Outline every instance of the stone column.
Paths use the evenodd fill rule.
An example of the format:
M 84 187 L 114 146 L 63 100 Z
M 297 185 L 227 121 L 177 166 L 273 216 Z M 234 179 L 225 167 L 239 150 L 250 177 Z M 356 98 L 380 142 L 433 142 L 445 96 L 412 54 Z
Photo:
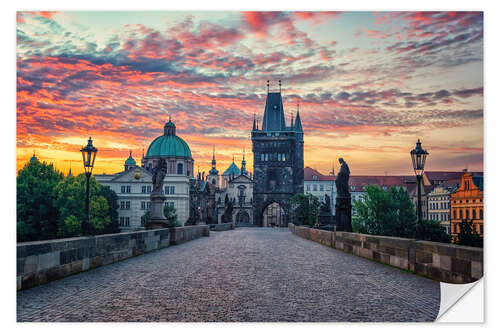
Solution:
M 168 221 L 165 217 L 163 212 L 164 208 L 164 202 L 166 198 L 163 193 L 151 193 L 150 218 L 147 224 L 147 229 L 152 229 L 165 228 L 169 227 Z
M 348 197 L 344 196 L 337 196 L 336 199 L 335 210 L 336 230 L 341 231 L 352 232 L 352 226 L 351 219 L 352 207 L 350 195 Z

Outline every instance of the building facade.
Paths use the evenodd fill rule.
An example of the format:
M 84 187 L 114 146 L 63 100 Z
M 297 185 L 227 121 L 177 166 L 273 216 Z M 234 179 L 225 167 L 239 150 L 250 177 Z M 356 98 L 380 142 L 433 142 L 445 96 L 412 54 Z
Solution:
M 335 177 L 332 175 L 324 175 L 314 169 L 309 167 L 304 167 L 304 193 L 313 195 L 317 197 L 321 202 L 325 202 L 325 195 L 328 195 L 330 198 L 330 208 L 333 215 L 335 212 L 335 202 L 336 194 Z
M 119 226 L 121 231 L 130 231 L 144 229 L 145 226 L 141 223 L 141 217 L 150 209 L 150 195 L 152 188 L 152 176 L 149 171 L 137 165 L 131 153 L 124 165 L 124 171 L 114 174 L 96 174 L 94 176 L 98 183 L 102 185 L 107 186 L 117 194 L 118 200 L 118 212 Z
M 439 221 L 441 225 L 446 231 L 449 235 L 451 232 L 451 216 L 450 195 L 457 190 L 457 186 L 449 186 L 439 185 L 429 192 L 428 197 L 428 210 L 429 220 Z
M 278 226 L 286 226 L 291 219 L 291 207 L 290 198 L 297 193 L 304 193 L 304 157 L 303 153 L 304 137 L 299 111 L 297 110 L 295 122 L 291 119 L 290 126 L 286 126 L 280 86 L 280 92 L 267 92 L 266 102 L 261 130 L 258 126 L 255 117 L 251 134 L 252 140 L 254 185 L 253 190 L 253 198 L 254 202 L 253 213 L 254 225 L 264 226 L 270 215 Z
M 451 221 L 451 233 L 453 240 L 456 240 L 457 236 L 460 232 L 460 224 L 463 220 L 472 221 L 474 229 L 483 237 L 484 233 L 483 229 L 484 221 L 483 206 L 484 208 L 483 197 L 483 174 L 464 171 L 461 178 L 460 185 L 456 191 L 456 192 L 450 195 Z

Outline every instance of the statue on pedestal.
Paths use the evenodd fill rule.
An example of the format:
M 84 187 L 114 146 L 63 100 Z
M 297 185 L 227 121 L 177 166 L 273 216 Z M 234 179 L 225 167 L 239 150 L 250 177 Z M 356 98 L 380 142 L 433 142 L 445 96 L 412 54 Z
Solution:
M 148 222 L 147 228 L 149 229 L 164 228 L 169 226 L 168 221 L 165 217 L 163 212 L 164 206 L 164 202 L 166 198 L 164 194 L 163 188 L 164 178 L 167 172 L 167 162 L 163 159 L 159 159 L 155 165 L 152 170 L 152 176 L 153 190 L 150 196 L 151 200 L 150 211 L 150 218 Z
M 341 165 L 340 170 L 335 181 L 336 185 L 337 193 L 335 208 L 335 213 L 336 227 L 338 231 L 345 231 L 352 232 L 352 226 L 351 215 L 352 209 L 351 198 L 349 188 L 349 180 L 350 172 L 349 168 L 347 164 L 343 158 L 339 158 L 339 162 Z

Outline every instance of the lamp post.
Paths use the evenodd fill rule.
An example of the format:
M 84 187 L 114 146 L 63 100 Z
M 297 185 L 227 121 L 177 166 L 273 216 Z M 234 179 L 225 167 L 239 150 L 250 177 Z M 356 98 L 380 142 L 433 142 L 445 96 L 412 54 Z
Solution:
M 88 235 L 90 232 L 90 217 L 89 206 L 90 194 L 89 190 L 90 184 L 90 177 L 92 173 L 93 168 L 95 159 L 97 153 L 97 149 L 92 145 L 92 141 L 91 137 L 89 137 L 87 146 L 86 146 L 80 150 L 82 153 L 83 163 L 86 176 L 86 190 L 85 213 L 85 218 L 82 224 L 82 229 L 83 235 Z
M 413 168 L 416 175 L 417 181 L 417 214 L 418 218 L 417 229 L 417 236 L 421 236 L 421 234 L 423 227 L 422 215 L 421 194 L 421 184 L 427 155 L 430 154 L 422 148 L 421 143 L 419 138 L 414 149 L 410 152 L 412 160 Z

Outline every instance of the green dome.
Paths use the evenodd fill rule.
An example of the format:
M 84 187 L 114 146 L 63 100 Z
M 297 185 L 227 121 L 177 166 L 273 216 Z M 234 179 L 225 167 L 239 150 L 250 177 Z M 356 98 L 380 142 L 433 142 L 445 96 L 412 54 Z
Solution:
M 132 157 L 130 152 L 130 156 L 126 159 L 125 164 L 127 166 L 135 166 L 136 164 L 136 162 Z
M 175 135 L 162 135 L 154 140 L 150 145 L 147 151 L 146 158 L 167 157 L 177 157 L 192 158 L 191 152 L 189 147 L 185 141 L 179 137 Z

